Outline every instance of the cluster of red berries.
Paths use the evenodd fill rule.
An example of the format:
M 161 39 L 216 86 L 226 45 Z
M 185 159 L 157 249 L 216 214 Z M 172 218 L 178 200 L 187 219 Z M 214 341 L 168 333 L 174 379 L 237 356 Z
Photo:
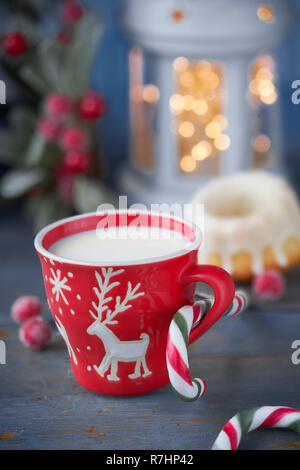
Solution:
M 74 0 L 65 0 L 62 7 L 61 16 L 64 24 L 62 29 L 58 33 L 56 37 L 57 41 L 62 43 L 67 44 L 71 41 L 72 35 L 72 27 L 83 17 L 84 13 L 84 9 L 78 1 Z M 17 58 L 22 56 L 28 51 L 29 47 L 29 43 L 27 37 L 22 33 L 18 31 L 14 31 L 7 34 L 3 39 L 3 49 L 7 56 L 14 58 Z
M 47 347 L 51 339 L 51 329 L 49 323 L 42 318 L 42 305 L 38 298 L 33 296 L 22 296 L 14 302 L 11 308 L 11 314 L 13 319 L 20 324 L 19 337 L 22 343 L 27 347 L 33 350 L 43 350 Z
M 46 140 L 56 142 L 61 148 L 63 152 L 62 160 L 59 166 L 55 171 L 54 176 L 57 186 L 58 192 L 63 200 L 70 202 L 72 198 L 72 189 L 74 178 L 76 175 L 88 172 L 91 166 L 91 156 L 89 153 L 89 136 L 87 131 L 84 127 L 77 124 L 70 124 L 72 113 L 76 112 L 77 116 L 86 123 L 91 123 L 100 118 L 105 113 L 106 107 L 106 102 L 101 96 L 92 91 L 88 91 L 80 100 L 77 104 L 67 95 L 60 93 L 53 93 L 48 96 L 45 102 L 45 115 L 38 122 L 37 127 L 38 131 Z
M 62 16 L 63 26 L 56 36 L 56 40 L 66 45 L 70 43 L 72 39 L 72 33 L 73 27 L 84 15 L 84 10 L 80 3 L 74 0 L 65 0 L 62 7 L 62 11 L 61 16 Z
M 52 174 L 59 195 L 64 202 L 71 203 L 73 198 L 73 189 L 76 175 L 86 173 L 90 170 L 92 162 L 89 146 L 89 133 L 85 125 L 78 124 L 78 118 L 85 123 L 92 123 L 103 115 L 106 110 L 106 102 L 100 95 L 90 90 L 76 104 L 68 95 L 61 93 L 53 93 L 48 96 L 45 103 L 45 114 L 37 121 L 37 131 L 48 141 L 54 142 L 60 146 L 63 154 L 61 162 Z M 55 39 L 66 44 L 71 41 L 74 31 L 74 27 L 84 15 L 84 10 L 78 0 L 63 0 L 61 8 L 61 17 L 63 25 Z M 2 42 L 3 50 L 8 57 L 18 58 L 26 54 L 29 48 L 29 40 L 22 32 L 14 31 L 6 35 Z M 74 117 L 76 124 L 72 124 Z

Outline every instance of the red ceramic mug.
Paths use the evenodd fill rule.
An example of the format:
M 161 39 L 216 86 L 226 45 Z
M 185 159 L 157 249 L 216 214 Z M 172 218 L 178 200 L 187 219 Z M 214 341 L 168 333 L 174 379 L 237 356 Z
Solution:
M 46 227 L 38 233 L 35 239 L 35 246 L 40 258 L 49 305 L 57 326 L 65 341 L 69 352 L 74 378 L 84 387 L 94 392 L 107 395 L 137 395 L 153 391 L 169 383 L 168 373 L 166 365 L 166 347 L 169 325 L 176 311 L 184 305 L 192 303 L 195 290 L 195 283 L 199 281 L 210 285 L 214 291 L 215 299 L 213 306 L 202 322 L 191 331 L 190 342 L 194 341 L 207 331 L 222 315 L 232 303 L 235 291 L 233 280 L 226 271 L 214 266 L 197 265 L 197 252 L 201 243 L 200 231 L 196 226 L 185 221 L 168 215 L 140 212 L 120 211 L 95 214 L 86 214 L 64 219 Z M 103 223 L 104 218 L 116 226 L 131 226 L 138 217 L 140 225 L 160 227 L 176 232 L 183 233 L 188 240 L 188 247 L 184 251 L 161 257 L 116 264 L 105 264 L 82 262 L 59 257 L 48 251 L 52 244 L 70 235 L 96 229 L 99 223 Z

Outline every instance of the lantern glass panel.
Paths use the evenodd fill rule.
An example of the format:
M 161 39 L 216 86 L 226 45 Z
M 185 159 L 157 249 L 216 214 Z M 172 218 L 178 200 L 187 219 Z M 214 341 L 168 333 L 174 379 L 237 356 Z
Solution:
M 276 118 L 277 114 L 274 110 L 274 106 L 278 98 L 278 93 L 276 85 L 275 63 L 273 58 L 268 55 L 263 55 L 254 60 L 251 67 L 251 78 L 249 86 L 249 97 L 254 109 L 254 133 L 252 141 L 253 151 L 253 155 L 252 166 L 256 168 L 262 167 L 270 163 L 272 159 L 272 153 L 274 145 L 273 141 L 276 133 Z
M 218 64 L 203 60 L 195 62 L 190 61 L 184 57 L 177 57 L 173 63 L 176 92 L 170 98 L 170 109 L 174 117 L 174 131 L 177 137 L 179 158 L 179 168 L 181 172 L 186 173 L 214 175 L 219 173 L 221 153 L 230 146 L 230 139 L 226 134 L 227 120 L 222 111 L 223 107 L 223 68 Z
M 130 106 L 131 128 L 131 152 L 132 163 L 137 167 L 145 171 L 152 171 L 154 164 L 154 145 L 155 141 L 154 128 L 154 121 L 156 106 L 160 95 L 159 90 L 153 83 L 151 75 L 151 56 L 145 57 L 141 48 L 135 46 L 130 50 L 129 65 L 130 89 Z

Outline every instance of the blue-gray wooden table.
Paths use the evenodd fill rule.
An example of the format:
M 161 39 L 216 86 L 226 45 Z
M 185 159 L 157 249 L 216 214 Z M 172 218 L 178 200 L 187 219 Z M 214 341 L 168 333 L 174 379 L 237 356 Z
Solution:
M 30 225 L 19 216 L 8 215 L 0 217 L 0 336 L 5 342 L 7 350 L 7 363 L 0 365 L 0 449 L 187 449 L 209 449 L 225 422 L 238 411 L 261 405 L 281 405 L 300 408 L 300 365 L 294 365 L 291 360 L 293 340 L 300 339 L 300 305 L 295 302 L 298 294 L 300 299 L 300 276 L 296 271 L 293 275 L 294 297 L 292 305 L 283 303 L 266 310 L 256 308 L 240 317 L 223 319 L 196 344 L 190 353 L 190 361 L 193 375 L 205 378 L 209 387 L 204 398 L 196 402 L 186 404 L 174 396 L 169 386 L 149 395 L 127 398 L 104 397 L 87 391 L 77 384 L 73 378 L 66 349 L 60 337 L 56 334 L 50 348 L 43 352 L 33 352 L 25 349 L 18 339 L 18 330 L 10 317 L 10 306 L 14 299 L 23 294 L 31 294 L 45 297 L 39 262 L 33 248 L 33 235 Z M 257 431 L 248 435 L 241 445 L 240 449 L 300 449 L 300 437 L 291 431 L 274 429 Z

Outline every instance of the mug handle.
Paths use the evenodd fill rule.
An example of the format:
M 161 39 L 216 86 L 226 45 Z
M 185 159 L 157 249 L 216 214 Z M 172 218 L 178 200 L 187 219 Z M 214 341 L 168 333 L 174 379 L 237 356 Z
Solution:
M 229 274 L 223 269 L 219 267 L 211 265 L 198 265 L 193 267 L 190 271 L 183 276 L 180 283 L 184 286 L 194 282 L 202 282 L 207 284 L 214 290 L 214 302 L 212 307 L 200 323 L 191 330 L 189 337 L 189 344 L 191 344 L 201 336 L 219 320 L 232 303 L 235 295 L 235 285 L 233 280 Z

